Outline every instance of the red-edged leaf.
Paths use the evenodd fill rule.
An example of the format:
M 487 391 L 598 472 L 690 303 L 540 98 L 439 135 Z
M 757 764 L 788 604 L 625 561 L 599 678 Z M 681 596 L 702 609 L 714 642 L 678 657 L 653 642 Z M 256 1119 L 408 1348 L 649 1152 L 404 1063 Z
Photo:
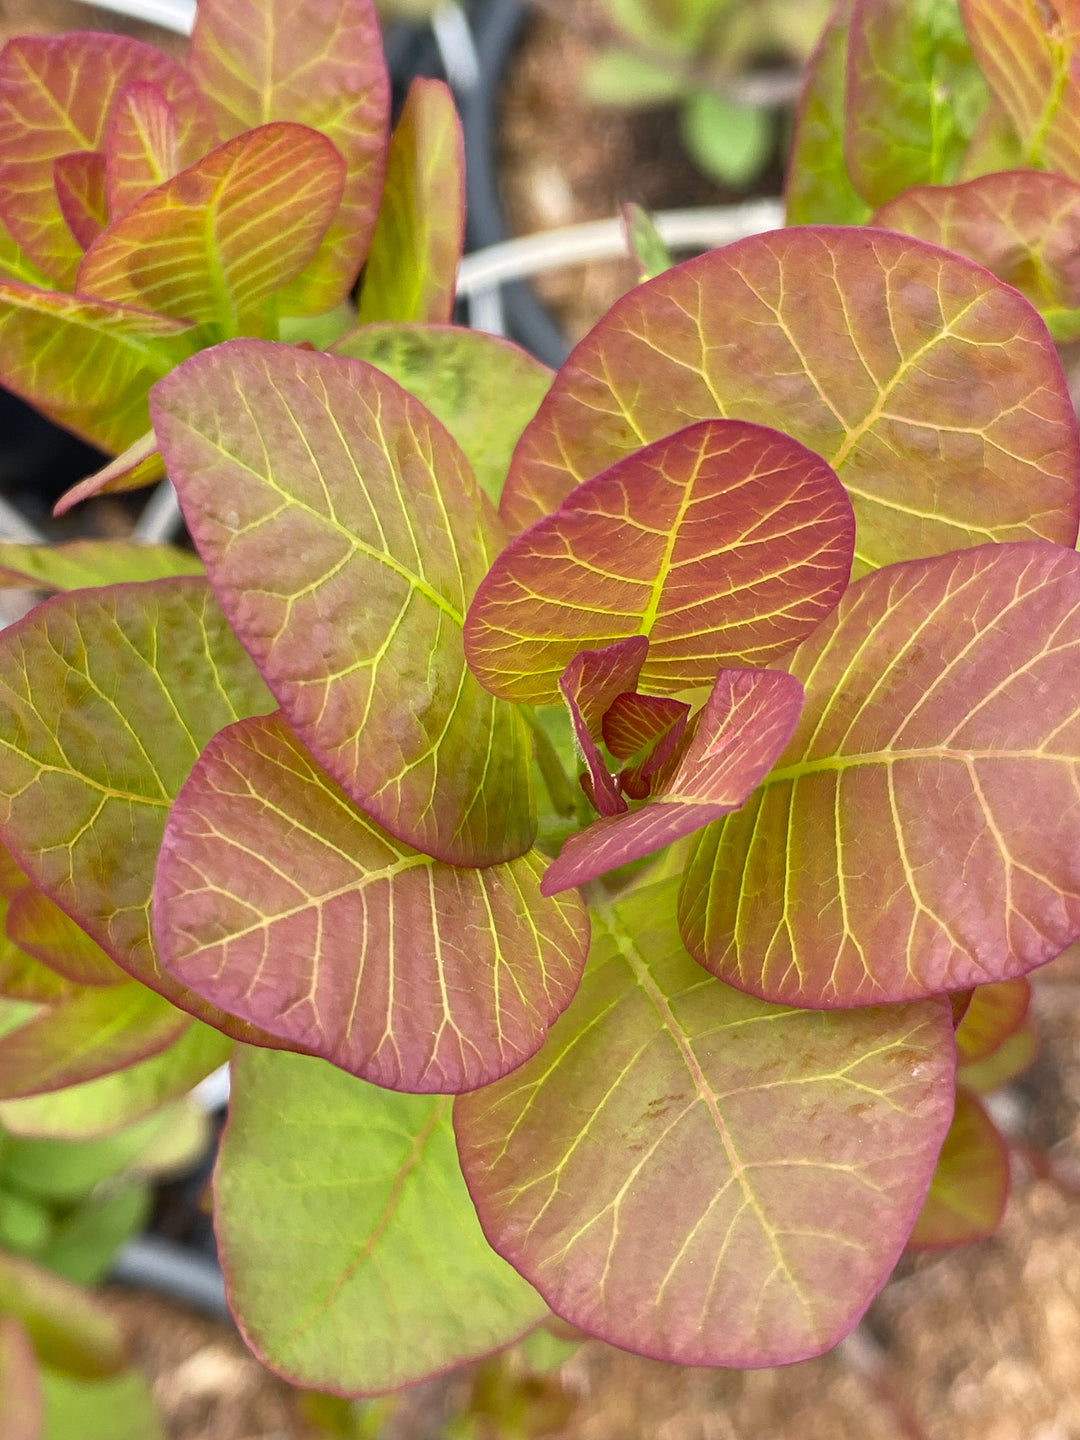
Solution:
M 206 742 L 229 722 L 273 707 L 271 698 L 231 632 L 204 579 L 190 577 L 80 591 L 51 598 L 0 634 L 0 831 L 31 880 L 71 914 L 123 969 L 185 1010 L 241 1039 L 270 1042 L 185 990 L 160 968 L 152 947 L 149 917 L 154 863 L 170 805 Z
M 1025 169 L 986 175 L 952 187 L 917 185 L 879 209 L 871 223 L 904 232 L 957 251 L 981 263 L 1007 283 L 1020 290 L 1040 312 L 1058 341 L 1080 337 L 1080 185 L 1059 176 Z
M 455 1125 L 464 1173 L 488 1240 L 534 1284 L 558 1315 L 620 1347 L 683 1364 L 755 1366 L 785 1363 L 827 1350 L 850 1329 L 892 1269 L 924 1197 L 953 1106 L 953 1045 L 949 1006 L 942 1001 L 826 1014 L 774 1008 L 707 979 L 682 948 L 671 914 L 674 882 L 643 889 L 594 915 L 594 946 L 581 988 L 541 1053 L 512 1076 L 455 1101 Z
M 113 305 L 18 283 L 0 281 L 0 381 L 56 422 L 107 451 L 121 451 L 147 431 L 149 423 L 146 397 L 151 384 L 194 350 L 197 333 L 187 322 L 129 307 Z
M 1037 1057 L 1040 1036 L 1029 1018 L 1017 1031 L 1006 1039 L 988 1057 L 962 1065 L 958 1072 L 958 1079 L 969 1089 L 978 1093 L 987 1093 L 1008 1084 L 1027 1069 Z
M 0 55 L 0 218 L 25 253 L 62 287 L 72 287 L 83 251 L 63 220 L 53 182 L 53 163 L 61 156 L 80 151 L 102 152 L 107 122 L 115 97 L 132 81 L 139 79 L 157 84 L 167 99 L 185 112 L 202 106 L 191 77 L 176 61 L 153 47 L 122 36 L 81 31 L 52 36 L 21 36 L 9 41 Z
M 845 105 L 849 117 L 845 129 L 845 156 L 853 184 L 870 205 L 881 205 L 908 186 L 924 182 L 942 184 L 955 179 L 972 132 L 988 102 L 987 88 L 970 51 L 955 0 L 923 5 L 907 0 L 855 0 L 847 53 Z
M 538 892 L 544 862 L 534 855 L 483 869 L 452 869 L 394 841 L 358 810 L 299 747 L 279 717 L 232 725 L 210 742 L 173 806 L 160 853 L 155 884 L 154 930 L 162 961 L 176 978 L 214 1003 L 363 1078 L 390 1088 L 421 1092 L 460 1091 L 491 1082 L 533 1054 L 577 988 L 588 944 L 588 919 L 581 902 L 554 905 Z
M 28 884 L 11 899 L 8 906 L 5 927 L 9 940 L 65 978 L 80 986 L 110 986 L 126 981 L 126 975 L 89 935 L 41 891 Z
M 1071 546 L 1076 538 L 1078 453 L 1075 417 L 1045 327 L 1025 300 L 972 262 L 914 239 L 872 229 L 803 227 L 747 239 L 682 264 L 624 295 L 573 352 L 519 443 L 500 509 L 510 525 L 519 529 L 555 509 L 576 485 L 635 449 L 697 420 L 723 415 L 778 427 L 826 458 L 849 489 L 857 521 L 856 558 L 862 568 L 992 540 L 1046 538 Z
M 77 274 L 80 293 L 115 303 L 133 305 L 202 323 L 217 323 L 227 336 L 260 322 L 255 307 L 297 275 L 313 256 L 339 204 L 344 180 L 344 163 L 331 142 L 315 131 L 296 124 L 276 123 L 254 129 L 224 143 L 135 203 L 88 251 Z
M 88 1081 L 154 1055 L 176 1041 L 191 1023 L 191 1018 L 143 985 L 126 980 L 123 984 L 90 989 L 46 1009 L 0 1039 L 0 1098 L 9 1099 L 62 1089 L 67 1086 Z
M 532 747 L 520 712 L 487 694 L 466 667 L 461 631 L 466 605 L 502 542 L 501 529 L 452 438 L 425 408 L 379 371 L 361 362 L 255 341 L 236 341 L 205 352 L 169 376 L 154 392 L 154 428 L 197 547 L 228 615 L 302 743 L 357 803 L 396 837 L 447 863 L 486 864 L 513 858 L 529 848 L 536 830 L 528 767 Z
M 605 745 L 615 758 L 627 761 L 647 749 L 653 754 L 659 741 L 676 732 L 672 749 L 680 736 L 690 709 L 688 704 L 669 698 L 630 693 L 622 693 L 616 697 L 602 718 L 602 733 Z
M 796 645 L 836 604 L 848 581 L 855 536 L 851 505 L 834 472 L 804 446 L 773 430 L 736 421 L 715 420 L 695 425 L 637 451 L 574 490 L 557 511 L 512 540 L 479 587 L 466 619 L 465 638 L 470 667 L 485 686 L 505 699 L 550 704 L 557 696 L 557 679 L 578 651 L 636 634 L 648 636 L 649 650 L 640 675 L 642 687 L 669 694 L 711 683 L 721 665 L 766 665 Z
M 771 768 L 789 740 L 798 720 L 803 698 L 802 684 L 783 671 L 722 670 L 696 723 L 694 733 L 664 790 L 645 806 L 625 815 L 605 816 L 568 838 L 541 882 L 542 894 L 555 894 L 662 848 L 742 806 Z
M 0 1103 L 0 1123 L 9 1134 L 37 1138 L 64 1139 L 92 1139 L 115 1133 L 152 1113 L 167 1102 L 188 1094 L 198 1083 L 230 1058 L 234 1043 L 214 1029 L 194 1020 L 175 1042 L 148 1059 L 63 1090 Z
M 588 799 L 603 816 L 623 814 L 627 807 L 597 745 L 604 714 L 619 694 L 634 688 L 650 645 L 645 636 L 633 636 L 613 643 L 603 649 L 580 651 L 570 662 L 558 682 L 558 689 L 568 709 L 576 742 L 588 768 Z
M 77 243 L 85 251 L 108 223 L 108 211 L 105 182 L 105 157 L 99 152 L 81 151 L 58 157 L 54 164 L 53 178 L 58 202 L 62 215 Z
M 986 1111 L 974 1095 L 962 1087 L 957 1090 L 954 1120 L 945 1138 L 927 1197 L 908 1242 L 910 1249 L 937 1248 L 972 1242 L 995 1234 L 1003 1216 L 1010 1189 L 1009 1150 Z
M 62 516 L 77 504 L 97 494 L 118 492 L 145 487 L 164 477 L 164 465 L 157 448 L 156 438 L 151 430 L 136 440 L 112 461 L 64 493 L 54 507 L 53 515 Z
M 1033 543 L 984 547 L 891 567 L 852 585 L 837 611 L 796 653 L 790 668 L 806 685 L 806 706 L 789 747 L 750 804 L 699 837 L 685 872 L 681 921 L 688 946 L 719 977 L 766 998 L 812 1006 L 849 1006 L 955 990 L 1019 975 L 1055 956 L 1080 933 L 1080 808 L 1067 802 L 1080 782 L 1080 556 L 1060 547 Z
M 197 104 L 190 103 L 198 92 L 193 92 L 181 114 L 156 83 L 138 80 L 126 86 L 115 99 L 110 115 L 105 139 L 106 171 L 109 211 L 114 220 L 126 213 L 142 196 L 192 164 L 216 144 L 217 136 L 201 95 Z
M 1019 135 L 1022 165 L 1050 169 L 1080 181 L 1080 9 L 1075 0 L 959 0 L 964 24 L 982 73 Z
M 978 986 L 972 994 L 970 1003 L 956 1031 L 958 1062 L 961 1066 L 986 1059 L 1023 1026 L 1027 1016 L 1031 998 L 1030 984 L 1026 978 L 1018 977 L 994 984 Z
M 855 189 L 848 173 L 844 151 L 844 134 L 846 126 L 846 61 L 854 0 L 838 1 L 806 66 L 789 156 L 785 185 L 786 220 L 789 225 L 824 224 L 863 224 L 871 210 Z
M 452 317 L 458 267 L 461 259 L 465 225 L 464 144 L 453 95 L 442 81 L 418 78 L 412 82 L 390 144 L 385 188 L 367 259 L 358 310 L 360 324 L 387 320 L 449 322 Z
M 455 326 L 367 324 L 352 331 L 330 346 L 332 352 L 369 362 L 392 377 L 419 400 L 446 426 L 466 455 L 482 490 L 497 506 L 514 446 L 553 380 L 552 371 L 517 346 L 500 337 Z
M 174 575 L 202 573 L 202 565 L 194 554 L 171 545 L 147 544 L 126 540 L 77 540 L 54 545 L 39 545 L 0 541 L 0 588 L 29 587 L 52 591 L 64 591 L 132 580 L 156 579 Z
M 38 1373 L 37 1362 L 29 1336 L 18 1319 L 9 1315 L 0 1316 L 0 1431 L 7 1440 L 43 1440 L 44 1404 Z
M 315 259 L 289 287 L 281 301 L 282 314 L 308 314 L 330 309 L 348 295 L 368 248 L 385 174 L 390 92 L 377 17 L 371 0 L 260 0 L 237 5 L 231 0 L 200 0 L 188 57 L 191 71 L 212 106 L 222 135 L 229 136 L 270 121 L 296 121 L 321 132 L 332 141 L 346 161 L 347 177 L 343 200 Z
M 22 951 L 4 935 L 0 940 L 0 996 L 6 1001 L 15 1001 L 38 1005 L 53 1005 L 74 997 L 82 988 L 51 969 L 40 961 Z

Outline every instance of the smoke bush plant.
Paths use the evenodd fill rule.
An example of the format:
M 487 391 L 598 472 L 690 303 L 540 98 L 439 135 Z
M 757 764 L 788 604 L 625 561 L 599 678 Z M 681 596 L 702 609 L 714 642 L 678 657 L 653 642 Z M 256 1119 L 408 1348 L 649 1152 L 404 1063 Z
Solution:
M 160 574 L 187 562 L 155 551 L 130 581 L 131 549 L 6 550 L 2 563 L 60 591 L 0 636 L 0 835 L 9 849 L 6 994 L 38 1008 L 0 1040 L 0 1121 L 20 1134 L 110 1128 L 181 1089 L 233 1048 L 234 1095 L 216 1178 L 216 1225 L 234 1313 L 254 1349 L 299 1383 L 356 1394 L 387 1390 L 511 1342 L 549 1313 L 632 1350 L 685 1363 L 764 1366 L 820 1353 L 854 1325 L 908 1242 L 940 1245 L 994 1228 L 1008 1182 L 1003 1149 L 974 1096 L 1023 1060 L 1026 975 L 1080 935 L 1080 561 L 1076 554 L 1080 436 L 1050 335 L 1029 301 L 977 262 L 922 239 L 871 227 L 814 224 L 756 237 L 674 267 L 620 299 L 554 378 L 500 341 L 386 317 L 452 291 L 453 263 L 425 154 L 407 127 L 381 208 L 356 327 L 322 354 L 259 330 L 183 357 L 152 387 L 148 415 L 206 574 Z M 226 67 L 238 94 L 296 58 L 286 23 Z M 213 248 L 186 252 L 177 295 L 220 273 Z M 225 26 L 233 7 L 203 0 L 199 26 Z M 220 52 L 197 28 L 194 57 Z

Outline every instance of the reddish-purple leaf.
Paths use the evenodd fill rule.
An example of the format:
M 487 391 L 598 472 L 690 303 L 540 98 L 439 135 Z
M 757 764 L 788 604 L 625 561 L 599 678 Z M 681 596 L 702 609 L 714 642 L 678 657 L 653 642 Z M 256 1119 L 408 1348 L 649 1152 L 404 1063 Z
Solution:
M 577 652 L 635 634 L 648 636 L 650 647 L 640 675 L 643 688 L 670 694 L 711 683 L 721 665 L 766 665 L 796 645 L 837 603 L 849 578 L 855 527 L 850 503 L 834 472 L 806 447 L 773 430 L 740 422 L 715 420 L 691 426 L 635 452 L 574 490 L 556 511 L 511 541 L 479 588 L 467 616 L 465 637 L 470 666 L 485 686 L 504 698 L 529 703 L 550 703 L 557 697 L 557 679 Z
M 169 101 L 185 112 L 202 104 L 190 76 L 176 61 L 153 47 L 122 36 L 81 31 L 52 36 L 21 36 L 9 41 L 0 55 L 0 217 L 22 250 L 63 288 L 73 286 L 82 250 L 64 222 L 53 181 L 54 161 L 77 151 L 103 152 L 107 121 L 115 98 L 130 82 L 141 78 L 158 86 Z
M 141 197 L 196 161 L 216 144 L 217 136 L 204 101 L 194 91 L 181 113 L 156 84 L 138 79 L 124 88 L 113 103 L 105 138 L 106 176 L 109 210 L 113 221 L 126 213 Z
M 617 696 L 603 716 L 602 733 L 605 745 L 616 759 L 629 760 L 645 749 L 655 756 L 655 748 L 660 740 L 669 738 L 674 732 L 673 749 L 684 728 L 691 707 L 684 702 L 665 697 L 649 696 L 636 693 L 622 693 Z M 655 769 L 663 762 L 658 760 Z
M 695 725 L 694 732 L 665 789 L 644 806 L 628 814 L 605 816 L 568 838 L 540 884 L 543 894 L 554 894 L 651 853 L 739 808 L 764 778 L 788 742 L 797 723 L 803 699 L 802 684 L 783 671 L 722 670 Z
M 191 324 L 160 315 L 18 283 L 0 281 L 0 381 L 56 422 L 107 451 L 120 451 L 148 429 L 147 394 L 152 383 L 195 349 L 196 334 Z
M 377 17 L 371 0 L 229 0 L 199 0 L 189 54 L 190 69 L 212 107 L 222 135 L 231 136 L 270 121 L 296 121 L 327 135 L 346 161 L 347 177 L 342 203 L 315 258 L 281 296 L 281 313 L 297 315 L 326 311 L 348 296 L 368 248 L 385 174 L 390 91 Z
M 279 716 L 231 725 L 210 742 L 172 808 L 161 850 L 155 884 L 154 928 L 162 961 L 177 979 L 217 1005 L 360 1077 L 389 1088 L 423 1092 L 459 1092 L 497 1079 L 534 1053 L 578 986 L 588 944 L 588 918 L 581 902 L 553 904 L 538 892 L 543 863 L 535 853 L 504 865 L 469 870 L 445 866 L 393 840 L 366 817 L 300 748 Z
M 339 204 L 344 180 L 344 163 L 332 143 L 313 129 L 294 124 L 277 123 L 250 130 L 218 147 L 135 203 L 88 251 L 77 273 L 80 293 L 117 304 L 132 305 L 201 323 L 216 322 L 227 336 L 262 323 L 255 308 L 296 276 L 314 255 Z
M 774 1008 L 705 977 L 682 948 L 671 914 L 674 880 L 640 890 L 595 914 L 592 953 L 581 988 L 540 1054 L 513 1075 L 454 1102 L 461 1164 L 486 1235 L 566 1320 L 621 1347 L 682 1364 L 756 1366 L 792 1362 L 831 1347 L 851 1328 L 893 1267 L 925 1195 L 953 1105 L 953 1044 L 949 1006 L 941 1001 L 823 1014 Z
M 846 80 L 846 59 L 854 0 L 838 0 L 816 46 L 807 62 L 790 149 L 785 184 L 786 223 L 790 225 L 824 224 L 862 224 L 871 210 L 855 189 L 848 173 L 844 151 Z
M 978 986 L 972 994 L 971 1000 L 956 1031 L 958 1062 L 961 1066 L 986 1059 L 1023 1026 L 1027 1016 L 1031 998 L 1031 985 L 1024 976 L 994 984 Z
M 9 1099 L 53 1091 L 94 1079 L 154 1055 L 176 1041 L 192 1023 L 191 1018 L 143 985 L 126 979 L 123 984 L 89 989 L 45 1009 L 0 1039 L 0 1098 Z
M 108 211 L 105 180 L 105 156 L 99 152 L 81 151 L 58 157 L 54 164 L 53 176 L 57 199 L 62 215 L 77 243 L 84 250 L 90 246 L 108 222 Z
M 1080 731 L 1080 556 L 1061 547 L 1033 542 L 983 547 L 887 568 L 853 584 L 838 609 L 796 653 L 789 668 L 806 686 L 806 706 L 788 749 L 749 805 L 699 836 L 686 869 L 681 901 L 683 934 L 691 951 L 720 978 L 765 998 L 811 1006 L 851 1006 L 963 989 L 1021 974 L 1054 957 L 1080 933 Z
M 276 1043 L 193 995 L 162 970 L 152 947 L 149 916 L 154 863 L 171 803 L 209 738 L 237 718 L 273 708 L 271 697 L 229 628 L 204 579 L 190 577 L 79 591 L 51 598 L 0 634 L 0 832 L 31 881 L 71 914 L 124 970 L 175 1004 L 236 1038 Z
M 133 442 L 111 462 L 66 491 L 57 502 L 53 509 L 54 516 L 62 516 L 77 504 L 98 494 L 122 492 L 147 486 L 164 477 L 164 465 L 159 453 L 154 432 L 150 430 Z
M 28 883 L 9 902 L 5 924 L 8 939 L 60 975 L 80 986 L 111 986 L 125 981 L 127 976 L 93 939 L 48 897 Z
M 1019 135 L 1022 165 L 1050 169 L 1080 181 L 1080 4 L 1075 0 L 959 0 L 964 24 L 980 69 Z
M 504 537 L 453 439 L 423 406 L 382 373 L 362 362 L 250 340 L 218 346 L 179 368 L 154 390 L 153 425 L 193 537 L 230 621 L 253 657 L 302 743 L 356 802 L 390 833 L 446 863 L 488 864 L 513 858 L 529 848 L 536 830 L 528 767 L 532 746 L 520 712 L 487 693 L 466 667 L 461 629 L 467 604 Z
M 957 1091 L 954 1119 L 945 1138 L 927 1197 L 907 1244 L 913 1249 L 945 1247 L 987 1238 L 996 1232 L 1004 1213 L 1010 1189 L 1009 1150 L 984 1108 L 972 1093 L 961 1086 Z
M 649 648 L 648 638 L 641 636 L 633 636 L 613 643 L 603 649 L 580 651 L 570 662 L 558 682 L 558 689 L 569 711 L 575 739 L 588 768 L 588 799 L 602 815 L 617 815 L 626 812 L 627 806 L 607 768 L 598 746 L 604 714 L 619 694 L 634 687 Z
M 851 496 L 858 525 L 856 559 L 863 569 L 903 558 L 939 553 L 986 541 L 1041 537 L 1072 546 L 1076 538 L 1079 460 L 1076 419 L 1045 327 L 1026 301 L 974 263 L 914 239 L 872 229 L 805 227 L 753 237 L 683 264 L 624 295 L 573 352 L 519 443 L 500 509 L 510 525 L 519 529 L 556 509 L 576 485 L 633 451 L 696 420 L 724 415 L 775 426 L 823 456 L 839 474 Z
M 0 1433 L 8 1440 L 43 1440 L 44 1404 L 35 1354 L 29 1336 L 18 1319 L 11 1315 L 2 1315 L 0 1319 Z
M 390 144 L 385 187 L 365 267 L 357 314 L 361 324 L 388 320 L 445 323 L 452 319 L 457 276 L 464 240 L 465 212 L 464 148 L 461 128 L 451 90 L 441 81 L 417 77 L 412 83 Z
M 1061 176 L 1026 169 L 985 175 L 956 186 L 918 185 L 897 196 L 874 215 L 872 224 L 909 234 L 967 255 L 1016 288 L 1041 312 L 1055 338 L 1064 341 L 1080 337 L 1080 185 Z

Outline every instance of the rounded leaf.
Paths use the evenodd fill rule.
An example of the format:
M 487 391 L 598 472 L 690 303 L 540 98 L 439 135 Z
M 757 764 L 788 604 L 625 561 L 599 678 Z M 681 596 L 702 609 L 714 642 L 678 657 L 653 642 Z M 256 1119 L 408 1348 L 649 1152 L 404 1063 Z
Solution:
M 744 990 L 780 1002 L 829 1007 L 878 1003 L 958 990 L 1019 975 L 1056 956 L 1080 931 L 1080 768 L 1080 556 L 1061 547 L 1035 543 L 983 547 L 890 567 L 853 584 L 836 611 L 794 655 L 790 669 L 805 684 L 806 704 L 789 746 L 745 808 L 704 831 L 692 850 L 681 899 L 681 927 L 689 948 L 711 972 Z
M 914 239 L 864 228 L 805 227 L 755 236 L 687 262 L 638 287 L 618 301 L 571 355 L 519 444 L 500 508 L 510 526 L 520 529 L 554 510 L 575 486 L 639 447 L 699 420 L 724 416 L 776 427 L 824 457 L 848 488 L 857 520 L 856 563 L 860 569 L 994 540 L 1049 539 L 1072 546 L 1076 537 L 1080 452 L 1074 415 L 1055 352 L 1040 319 L 1024 299 L 972 262 Z
M 735 421 L 716 420 L 691 426 L 636 452 L 574 490 L 556 511 L 510 542 L 477 590 L 466 619 L 465 641 L 470 667 L 487 688 L 506 699 L 534 705 L 557 702 L 559 678 L 577 653 L 639 634 L 650 640 L 639 683 L 647 691 L 669 694 L 712 683 L 719 668 L 730 665 L 765 666 L 799 642 L 837 603 L 849 578 L 854 538 L 852 508 L 836 475 L 817 455 L 776 431 Z
M 965 1088 L 958 1089 L 953 1121 L 944 1142 L 927 1197 L 908 1242 L 911 1249 L 934 1248 L 967 1243 L 994 1235 L 1002 1219 L 1010 1190 L 1009 1149 L 980 1102 Z
M 827 1350 L 852 1327 L 891 1271 L 921 1205 L 953 1108 L 953 1059 L 950 1007 L 941 1001 L 830 1014 L 778 1009 L 708 979 L 684 951 L 674 923 L 674 882 L 663 881 L 597 913 L 593 951 L 580 992 L 539 1055 L 511 1077 L 455 1101 L 455 1123 L 463 1170 L 487 1237 L 570 1323 L 623 1348 L 681 1364 L 753 1366 L 785 1364 Z
M 456 1092 L 491 1082 L 533 1054 L 577 988 L 588 944 L 588 916 L 579 898 L 545 899 L 538 888 L 545 864 L 534 854 L 484 869 L 458 869 L 440 863 L 394 840 L 364 815 L 301 749 L 279 717 L 230 725 L 210 742 L 173 806 L 158 860 L 154 914 L 155 935 L 162 962 L 179 981 L 222 1008 L 373 1083 L 410 1092 Z

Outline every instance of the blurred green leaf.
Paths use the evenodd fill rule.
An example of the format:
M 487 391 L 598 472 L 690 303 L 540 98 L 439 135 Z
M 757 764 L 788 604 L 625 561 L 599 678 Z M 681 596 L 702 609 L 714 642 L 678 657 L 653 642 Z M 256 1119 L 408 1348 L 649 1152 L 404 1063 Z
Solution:
M 749 183 L 768 161 L 774 138 L 774 123 L 771 113 L 762 109 L 736 105 L 713 91 L 697 90 L 688 97 L 682 108 L 680 118 L 684 142 L 696 163 L 709 174 L 729 186 L 740 188 Z
M 686 83 L 677 71 L 651 62 L 631 52 L 618 49 L 602 50 L 586 69 L 583 78 L 584 96 L 593 104 L 632 108 L 640 106 L 664 104 L 677 99 L 686 92 Z

